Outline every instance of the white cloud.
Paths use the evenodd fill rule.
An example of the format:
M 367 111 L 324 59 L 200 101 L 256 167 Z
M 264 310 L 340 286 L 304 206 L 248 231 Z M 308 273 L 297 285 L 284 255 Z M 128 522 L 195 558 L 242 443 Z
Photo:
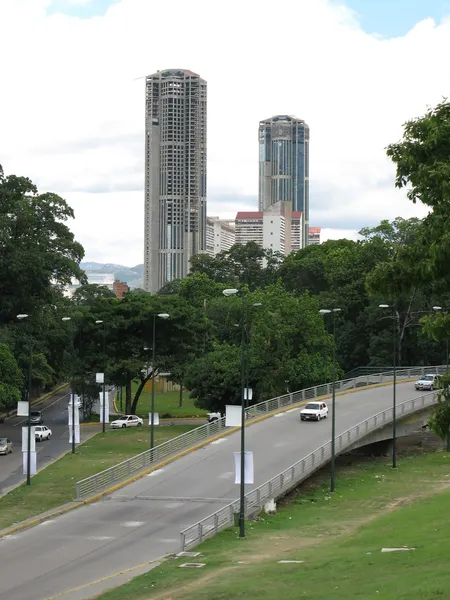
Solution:
M 89 259 L 134 264 L 142 261 L 143 173 L 144 80 L 136 78 L 160 69 L 177 67 L 193 69 L 208 81 L 208 167 L 209 213 L 231 217 L 238 208 L 256 208 L 258 167 L 257 122 L 274 114 L 287 113 L 306 119 L 311 129 L 311 224 L 329 229 L 357 229 L 382 219 L 425 214 L 424 207 L 411 205 L 393 186 L 394 169 L 385 156 L 384 146 L 400 138 L 403 122 L 420 114 L 449 93 L 450 22 L 422 21 L 404 37 L 386 40 L 365 34 L 347 8 L 326 0 L 280 0 L 275 15 L 272 2 L 261 0 L 256 10 L 253 3 L 233 0 L 221 6 L 206 0 L 174 0 L 170 5 L 142 0 L 120 0 L 103 16 L 83 20 L 61 14 L 46 15 L 51 0 L 0 0 L 0 22 L 5 23 L 0 40 L 2 62 L 0 160 L 7 172 L 28 175 L 43 189 L 51 189 L 66 197 L 76 211 L 76 221 L 72 226 Z

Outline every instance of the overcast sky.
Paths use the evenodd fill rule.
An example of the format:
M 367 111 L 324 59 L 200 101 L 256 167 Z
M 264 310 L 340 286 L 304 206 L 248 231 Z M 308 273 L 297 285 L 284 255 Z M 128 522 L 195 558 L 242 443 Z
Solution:
M 209 0 L 173 0 L 169 3 L 151 0 L 0 0 L 0 161 L 6 173 L 30 176 L 42 191 L 51 190 L 63 196 L 75 210 L 76 219 L 69 225 L 85 248 L 87 260 L 133 265 L 143 262 L 144 100 L 144 75 L 168 68 L 185 68 L 199 73 L 208 83 L 208 214 L 233 219 L 238 210 L 257 210 L 258 177 L 258 121 L 276 114 L 290 114 L 306 120 L 310 126 L 311 226 L 322 226 L 326 237 L 353 237 L 362 226 L 377 224 L 382 218 L 424 216 L 424 207 L 412 205 L 393 185 L 394 169 L 385 155 L 385 146 L 400 139 L 403 123 L 449 95 L 450 4 L 440 0 L 280 0 L 275 3 L 264 0 L 230 0 L 222 4 Z

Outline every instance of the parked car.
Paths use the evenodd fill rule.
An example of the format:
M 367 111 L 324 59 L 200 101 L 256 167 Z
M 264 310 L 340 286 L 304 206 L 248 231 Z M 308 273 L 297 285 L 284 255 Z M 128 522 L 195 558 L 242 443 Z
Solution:
M 321 418 L 327 418 L 328 412 L 328 408 L 326 402 L 310 402 L 302 409 L 300 413 L 300 417 L 301 421 L 309 420 L 313 420 L 320 421 Z
M 4 454 L 5 455 L 13 452 L 13 445 L 10 439 L 6 438 L 0 438 L 0 454 Z
M 222 418 L 222 414 L 219 412 L 213 412 L 207 414 L 207 422 L 209 422 L 209 423 L 217 421 Z
M 124 415 L 110 423 L 110 428 L 124 428 L 136 426 L 143 426 L 143 419 L 135 415 Z
M 419 380 L 415 382 L 415 390 L 427 390 L 431 391 L 438 387 L 439 387 L 439 376 L 435 374 L 426 374 L 419 379 Z
M 50 440 L 52 433 L 52 432 L 47 426 L 43 425 L 41 426 L 36 426 L 35 429 L 35 437 L 36 441 Z
M 30 414 L 30 422 L 32 425 L 37 424 L 43 424 L 44 420 L 42 411 L 31 411 Z

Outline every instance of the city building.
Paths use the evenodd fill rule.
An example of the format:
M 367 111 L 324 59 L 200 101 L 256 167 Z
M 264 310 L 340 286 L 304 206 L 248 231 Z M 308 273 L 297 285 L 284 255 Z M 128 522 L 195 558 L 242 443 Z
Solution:
M 123 299 L 124 294 L 129 291 L 129 287 L 126 283 L 119 280 L 115 280 L 113 284 L 113 291 L 117 298 L 119 299 Z
M 292 213 L 291 244 L 291 251 L 296 252 L 304 247 L 303 238 L 304 233 L 303 222 L 303 216 L 300 211 L 296 211 Z
M 188 275 L 190 257 L 206 250 L 207 138 L 207 84 L 199 75 L 188 70 L 172 69 L 157 72 L 146 77 L 145 154 L 144 289 L 152 293 L 157 292 L 168 282 Z
M 249 242 L 253 241 L 262 247 L 263 245 L 263 211 L 243 211 L 237 213 L 235 221 L 235 238 L 236 244 L 246 245 Z
M 206 224 L 206 251 L 210 256 L 214 256 L 224 251 L 228 251 L 235 243 L 235 226 L 234 222 L 227 220 L 223 220 L 216 216 L 212 217 L 207 217 Z
M 301 242 L 301 234 L 300 227 L 302 222 L 301 213 L 292 213 L 290 202 L 277 202 L 263 211 L 245 212 L 241 212 L 237 213 L 235 222 L 236 234 L 236 243 L 244 245 L 251 241 L 255 242 L 263 248 L 279 252 L 286 256 L 292 251 L 293 245 L 300 248 Z M 296 222 L 299 238 L 297 243 L 293 238 L 295 234 L 293 223 L 293 215 L 300 215 Z
M 319 227 L 310 227 L 309 230 L 309 237 L 308 244 L 311 245 L 319 245 L 321 242 L 321 228 Z
M 302 212 L 302 224 L 301 247 L 307 244 L 309 223 L 309 141 L 310 135 L 309 128 L 305 121 L 286 115 L 278 115 L 260 122 L 259 127 L 259 211 L 264 211 L 270 206 L 279 202 L 291 202 L 292 213 Z
M 87 285 L 96 285 L 104 287 L 114 292 L 114 286 L 115 278 L 114 274 L 102 273 L 88 272 L 86 273 L 87 279 Z M 79 281 L 73 279 L 71 284 L 65 287 L 63 291 L 64 296 L 71 298 L 75 292 L 81 285 Z

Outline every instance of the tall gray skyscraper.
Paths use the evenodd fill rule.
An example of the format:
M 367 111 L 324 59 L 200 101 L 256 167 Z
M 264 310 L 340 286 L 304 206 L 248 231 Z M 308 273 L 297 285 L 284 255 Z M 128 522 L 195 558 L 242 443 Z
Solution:
M 145 207 L 144 280 L 144 289 L 152 293 L 159 291 L 166 283 L 186 276 L 189 271 L 189 261 L 192 256 L 206 250 L 207 141 L 207 83 L 190 70 L 172 69 L 158 72 L 146 77 Z
M 280 201 L 288 201 L 292 203 L 292 213 L 300 211 L 303 215 L 303 228 L 302 245 L 306 245 L 308 241 L 309 219 L 309 128 L 305 121 L 286 115 L 279 115 L 260 122 L 259 127 L 259 210 L 263 211 L 270 206 Z

